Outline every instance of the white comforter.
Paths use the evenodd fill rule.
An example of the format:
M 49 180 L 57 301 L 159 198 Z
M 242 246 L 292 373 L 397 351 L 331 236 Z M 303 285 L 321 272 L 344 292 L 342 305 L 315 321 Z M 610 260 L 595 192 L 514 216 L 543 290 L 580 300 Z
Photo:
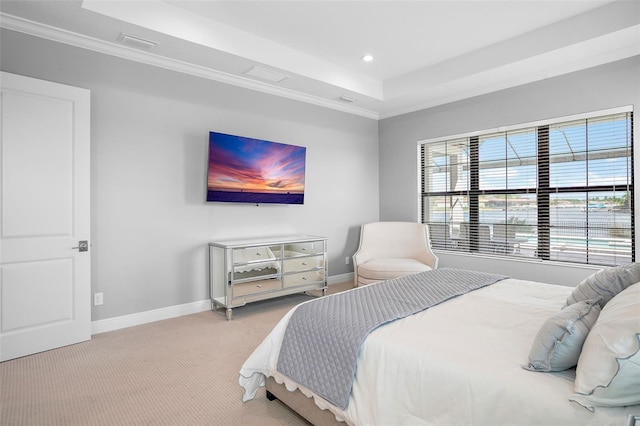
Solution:
M 556 373 L 530 372 L 520 367 L 526 363 L 531 344 L 542 323 L 561 308 L 572 288 L 519 280 L 508 279 L 454 299 L 417 314 L 380 327 L 370 334 L 362 346 L 351 396 L 346 410 L 341 410 L 276 371 L 278 353 L 288 320 L 295 308 L 286 315 L 245 362 L 240 372 L 240 384 L 245 388 L 244 401 L 252 399 L 266 377 L 272 376 L 290 390 L 298 388 L 321 408 L 328 409 L 350 425 L 576 425 L 626 425 L 630 414 L 640 415 L 640 406 L 620 408 L 599 408 L 593 413 L 575 403 L 568 401 L 567 396 L 573 393 L 575 370 Z

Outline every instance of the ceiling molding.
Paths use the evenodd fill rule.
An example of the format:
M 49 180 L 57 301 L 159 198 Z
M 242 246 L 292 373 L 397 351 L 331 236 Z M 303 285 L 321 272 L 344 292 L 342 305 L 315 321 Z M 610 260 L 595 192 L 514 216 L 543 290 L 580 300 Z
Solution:
M 239 66 L 227 67 L 224 72 L 209 64 L 199 64 L 199 59 L 174 59 L 170 55 L 171 47 L 152 51 L 138 49 L 118 43 L 115 39 L 102 39 L 95 35 L 83 35 L 80 30 L 52 23 L 44 24 L 28 14 L 23 19 L 20 12 L 0 11 L 0 27 L 60 43 L 188 75 L 363 117 L 375 120 L 388 118 L 519 86 L 616 61 L 640 54 L 640 20 L 630 17 L 639 8 L 615 1 L 615 8 L 599 9 L 573 18 L 570 22 L 562 22 L 533 33 L 529 33 L 451 59 L 383 82 L 380 97 L 358 96 L 362 92 L 338 89 L 348 86 L 347 82 L 336 82 L 342 74 L 335 74 L 332 80 L 314 78 L 311 74 L 293 72 L 286 66 L 273 68 L 286 71 L 281 75 L 291 78 L 282 84 L 276 84 L 245 73 L 248 68 L 264 66 L 264 61 L 249 60 L 249 56 L 235 56 L 242 64 L 242 73 Z M 212 53 L 225 52 L 224 47 L 209 43 L 201 44 L 193 39 L 182 39 L 186 50 L 195 44 L 213 49 Z M 530 52 L 519 50 L 521 44 L 538 46 Z M 624 12 L 630 19 L 596 20 L 600 17 L 617 18 Z M 318 62 L 301 61 L 307 66 Z M 595 24 L 604 22 L 611 24 L 600 26 Z M 113 30 L 118 27 L 105 25 Z M 233 39 L 234 43 L 241 44 L 239 40 Z M 565 39 L 566 34 L 574 35 Z M 78 14 L 75 19 L 84 17 Z M 255 45 L 249 52 L 256 50 Z
M 38 37 L 113 56 L 207 79 L 289 99 L 356 115 L 371 119 L 377 120 L 381 117 L 377 112 L 343 103 L 337 100 L 330 100 L 285 88 L 275 86 L 258 81 L 208 68 L 146 52 L 58 28 L 0 12 L 0 27 Z

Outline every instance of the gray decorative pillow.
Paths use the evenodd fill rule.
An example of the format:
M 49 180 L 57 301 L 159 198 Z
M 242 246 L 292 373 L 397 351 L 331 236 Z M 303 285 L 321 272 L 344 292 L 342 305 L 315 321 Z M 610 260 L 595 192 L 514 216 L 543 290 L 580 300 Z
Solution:
M 565 307 L 580 301 L 600 299 L 598 303 L 601 309 L 616 295 L 631 285 L 640 281 L 640 263 L 631 263 L 629 264 L 606 268 L 595 273 L 584 280 L 576 287 L 566 301 Z
M 640 282 L 629 287 L 613 298 L 602 311 L 585 342 L 576 370 L 575 393 L 569 396 L 569 400 L 574 401 L 593 411 L 595 406 L 615 407 L 640 404 Z
M 596 322 L 601 310 L 595 301 L 581 301 L 566 307 L 562 310 L 545 321 L 534 340 L 529 356 L 529 364 L 521 366 L 527 370 L 540 372 L 561 371 L 574 367 L 578 362 L 582 348 L 591 328 Z

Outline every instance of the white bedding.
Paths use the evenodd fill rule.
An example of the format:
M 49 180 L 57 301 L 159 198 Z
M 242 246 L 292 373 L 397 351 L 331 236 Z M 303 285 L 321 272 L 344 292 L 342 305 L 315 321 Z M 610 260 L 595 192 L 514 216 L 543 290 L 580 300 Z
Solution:
M 337 418 L 351 425 L 564 425 L 626 425 L 629 414 L 640 415 L 640 406 L 617 408 L 598 408 L 592 413 L 576 403 L 568 401 L 567 396 L 573 393 L 575 370 L 556 373 L 533 372 L 522 369 L 538 329 L 547 318 L 560 310 L 572 288 L 512 279 L 508 279 L 482 289 L 474 291 L 407 318 L 384 325 L 371 333 L 362 346 L 351 396 L 346 410 L 340 410 L 276 371 L 277 356 L 288 319 L 295 308 L 286 315 L 245 362 L 240 372 L 239 382 L 245 389 L 244 401 L 252 399 L 266 377 L 273 376 L 278 383 L 284 383 L 290 391 L 299 388 L 306 396 L 313 396 L 318 407 L 331 410 Z

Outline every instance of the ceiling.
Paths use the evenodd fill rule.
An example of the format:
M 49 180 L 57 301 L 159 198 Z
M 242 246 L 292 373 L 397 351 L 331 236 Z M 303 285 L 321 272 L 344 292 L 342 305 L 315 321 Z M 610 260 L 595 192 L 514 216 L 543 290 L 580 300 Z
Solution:
M 389 117 L 551 77 L 611 62 L 640 54 L 640 0 L 450 1 L 425 0 L 421 1 L 185 1 L 24 1 L 1 0 L 0 5 L 0 23 L 2 27 L 193 75 L 376 119 Z M 361 59 L 364 54 L 373 54 L 374 60 L 366 63 Z

